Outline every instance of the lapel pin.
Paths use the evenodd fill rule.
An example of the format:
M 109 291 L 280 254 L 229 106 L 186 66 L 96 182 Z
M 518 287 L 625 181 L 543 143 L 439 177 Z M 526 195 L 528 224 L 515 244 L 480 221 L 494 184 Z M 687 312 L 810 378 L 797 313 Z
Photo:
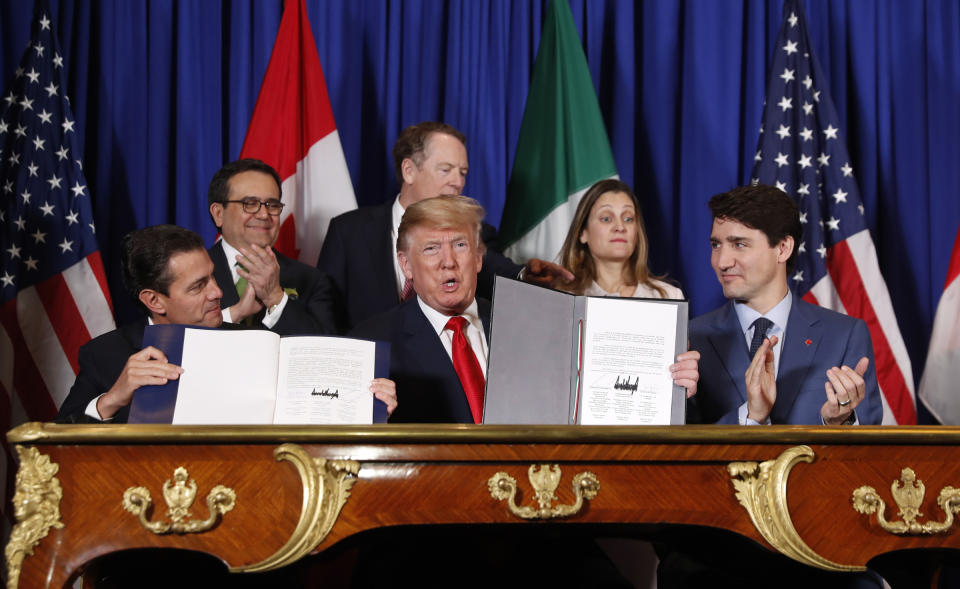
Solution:
M 812 344 L 812 340 L 810 339 L 806 339 L 804 342 L 805 345 L 808 346 Z

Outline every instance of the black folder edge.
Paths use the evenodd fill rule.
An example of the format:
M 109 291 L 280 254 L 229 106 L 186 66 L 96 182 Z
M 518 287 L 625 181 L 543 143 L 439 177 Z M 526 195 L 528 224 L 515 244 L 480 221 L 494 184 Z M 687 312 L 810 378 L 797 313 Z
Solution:
M 129 412 L 128 423 L 164 424 L 172 424 L 179 386 L 179 380 L 172 380 L 163 385 L 150 385 L 141 387 L 135 391 Z M 168 362 L 178 365 L 182 365 L 182 353 L 186 329 L 209 330 L 215 328 L 166 324 L 146 326 L 144 334 L 143 347 L 152 346 L 160 350 L 166 355 Z M 375 351 L 374 374 L 375 378 L 389 378 L 390 354 L 390 342 L 374 341 Z M 386 423 L 388 418 L 386 403 L 374 397 L 373 410 L 373 423 Z

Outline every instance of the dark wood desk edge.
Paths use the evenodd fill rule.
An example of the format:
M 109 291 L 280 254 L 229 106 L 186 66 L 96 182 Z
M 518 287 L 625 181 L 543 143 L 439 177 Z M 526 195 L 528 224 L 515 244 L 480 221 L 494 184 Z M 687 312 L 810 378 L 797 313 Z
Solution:
M 535 444 L 751 444 L 952 445 L 960 445 L 960 427 L 932 426 L 783 426 L 751 427 L 716 425 L 657 426 L 573 426 L 525 425 L 395 424 L 360 426 L 195 426 L 100 424 L 67 425 L 33 422 L 18 426 L 7 433 L 7 440 L 13 444 L 49 445 L 68 444 L 238 444 L 291 442 L 305 444 Z

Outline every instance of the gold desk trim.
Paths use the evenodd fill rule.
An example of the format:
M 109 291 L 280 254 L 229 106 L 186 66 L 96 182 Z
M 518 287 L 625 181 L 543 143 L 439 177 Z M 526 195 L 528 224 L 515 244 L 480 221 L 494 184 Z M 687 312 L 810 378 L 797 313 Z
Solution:
M 751 444 L 825 444 L 848 443 L 853 439 L 859 444 L 960 444 L 960 427 L 928 426 L 859 426 L 855 428 L 839 426 L 776 426 L 753 428 L 725 425 L 643 426 L 466 425 L 462 424 L 381 424 L 366 426 L 193 426 L 110 424 L 76 424 L 72 425 L 32 422 L 15 427 L 6 434 L 10 443 L 57 444 L 210 444 L 246 444 L 286 442 L 292 443 L 383 444 L 396 443 L 449 444 L 490 443 L 516 444 L 531 443 L 645 443 L 668 444 L 711 443 L 721 442 L 740 445 Z
M 865 571 L 865 567 L 839 564 L 822 557 L 810 548 L 798 534 L 792 522 L 787 501 L 787 483 L 790 471 L 799 462 L 813 462 L 814 452 L 809 446 L 803 445 L 787 449 L 777 459 L 761 462 L 732 462 L 728 466 L 737 499 L 749 514 L 754 526 L 767 542 L 783 554 L 803 564 L 830 571 L 846 572 Z
M 949 486 L 942 488 L 937 499 L 937 504 L 945 514 L 943 521 L 929 521 L 922 524 L 916 520 L 924 515 L 920 510 L 925 494 L 925 486 L 922 480 L 917 479 L 914 471 L 908 467 L 902 469 L 900 480 L 891 482 L 891 493 L 899 510 L 898 514 L 902 517 L 902 521 L 888 521 L 885 516 L 886 504 L 873 487 L 864 485 L 853 491 L 852 501 L 854 510 L 859 513 L 868 515 L 877 514 L 877 522 L 883 530 L 895 535 L 927 535 L 948 533 L 953 526 L 955 513 L 960 512 L 960 490 Z
M 498 501 L 508 500 L 508 510 L 515 516 L 529 520 L 543 520 L 567 517 L 579 513 L 584 504 L 584 499 L 591 500 L 597 496 L 600 488 L 599 480 L 594 473 L 587 471 L 580 472 L 573 477 L 572 485 L 576 500 L 572 505 L 552 505 L 557 499 L 555 493 L 562 475 L 559 464 L 532 464 L 528 470 L 528 478 L 534 491 L 534 496 L 540 508 L 516 505 L 517 481 L 504 471 L 495 473 L 488 481 L 487 486 L 492 497 Z
M 206 497 L 208 516 L 204 521 L 192 518 L 189 510 L 195 501 L 198 488 L 196 482 L 189 478 L 189 473 L 185 467 L 179 466 L 174 471 L 173 482 L 167 478 L 162 487 L 162 494 L 168 506 L 167 516 L 172 520 L 168 522 L 157 520 L 152 522 L 146 517 L 152 502 L 150 491 L 144 486 L 129 487 L 123 494 L 122 503 L 124 509 L 137 517 L 139 522 L 144 529 L 158 535 L 170 533 L 184 534 L 205 532 L 213 528 L 222 516 L 233 509 L 236 503 L 236 494 L 234 490 L 223 485 L 215 485 Z
M 264 560 L 254 564 L 230 568 L 231 572 L 260 572 L 272 570 L 290 564 L 307 555 L 323 541 L 331 530 L 348 498 L 359 473 L 360 462 L 352 460 L 332 460 L 312 457 L 302 446 L 287 443 L 274 449 L 274 456 L 277 461 L 289 461 L 295 466 L 303 484 L 303 500 L 299 521 L 290 538 L 278 551 Z
M 23 561 L 49 532 L 51 528 L 62 529 L 64 525 L 61 520 L 59 505 L 62 498 L 62 487 L 56 476 L 59 466 L 35 448 L 19 446 L 16 448 L 20 464 L 16 475 L 15 492 L 13 499 L 14 514 L 17 522 L 13 528 L 5 552 L 8 573 L 7 588 L 12 589 L 17 588 Z

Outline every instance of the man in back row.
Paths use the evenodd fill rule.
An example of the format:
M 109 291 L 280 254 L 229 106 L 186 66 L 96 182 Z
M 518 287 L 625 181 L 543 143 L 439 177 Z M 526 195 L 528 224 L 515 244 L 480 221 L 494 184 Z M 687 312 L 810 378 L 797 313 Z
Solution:
M 425 199 L 443 195 L 461 195 L 469 167 L 465 136 L 452 126 L 437 122 L 425 122 L 405 128 L 400 134 L 393 148 L 393 159 L 400 192 L 392 202 L 349 211 L 332 219 L 319 258 L 318 267 L 329 275 L 334 285 L 338 311 L 341 315 L 340 330 L 347 331 L 366 319 L 393 308 L 413 294 L 413 284 L 406 279 L 398 261 L 395 248 L 401 219 L 406 208 Z M 479 296 L 491 300 L 494 276 L 520 277 L 547 285 L 556 278 L 573 279 L 572 275 L 558 265 L 534 258 L 525 266 L 516 264 L 498 252 L 496 229 L 484 222 L 480 228 L 485 251 L 477 286 Z
M 223 292 L 223 321 L 235 323 L 245 323 L 269 329 L 281 335 L 333 334 L 336 330 L 333 287 L 329 279 L 322 271 L 284 256 L 272 248 L 280 230 L 280 215 L 284 206 L 281 200 L 281 181 L 276 171 L 266 163 L 255 159 L 242 159 L 227 164 L 214 174 L 208 190 L 209 213 L 223 237 L 208 250 L 214 264 L 216 281 Z

